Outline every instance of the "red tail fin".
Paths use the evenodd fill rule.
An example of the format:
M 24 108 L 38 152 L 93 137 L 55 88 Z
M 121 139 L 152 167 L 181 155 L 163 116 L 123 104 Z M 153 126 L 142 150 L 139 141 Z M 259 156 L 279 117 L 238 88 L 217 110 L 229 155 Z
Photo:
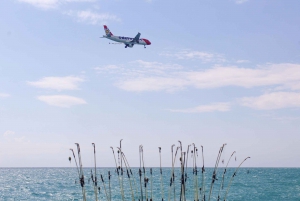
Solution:
M 113 36 L 113 35 L 110 31 L 106 25 L 104 25 L 104 29 L 106 36 L 111 37 L 109 36 Z

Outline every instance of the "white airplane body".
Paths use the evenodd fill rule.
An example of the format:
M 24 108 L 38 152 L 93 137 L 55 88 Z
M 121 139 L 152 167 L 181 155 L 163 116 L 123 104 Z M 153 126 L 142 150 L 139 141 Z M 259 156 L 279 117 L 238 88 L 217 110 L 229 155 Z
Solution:
M 151 45 L 151 43 L 148 39 L 140 38 L 140 33 L 137 34 L 134 38 L 121 36 L 114 36 L 110 31 L 106 25 L 104 25 L 104 30 L 106 35 L 103 35 L 103 38 L 107 38 L 108 39 L 116 42 L 123 43 L 125 44 L 125 48 L 129 47 L 131 48 L 135 45 L 144 45 L 145 49 L 146 47 L 146 45 Z

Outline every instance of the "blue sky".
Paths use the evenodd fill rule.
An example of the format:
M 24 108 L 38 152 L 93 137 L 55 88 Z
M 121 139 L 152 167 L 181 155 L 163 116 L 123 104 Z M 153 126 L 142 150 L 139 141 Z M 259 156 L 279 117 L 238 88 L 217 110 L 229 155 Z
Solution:
M 251 167 L 299 167 L 300 147 L 300 122 L 300 30 L 299 1 L 233 0 L 216 1 L 196 0 L 181 1 L 135 0 L 12 0 L 0 2 L 0 139 L 0 165 L 6 167 L 36 167 L 69 166 L 67 159 L 70 154 L 69 148 L 75 148 L 74 141 L 81 144 L 85 166 L 92 166 L 92 142 L 96 142 L 98 166 L 114 166 L 114 160 L 109 146 L 118 146 L 119 140 L 123 138 L 123 149 L 133 167 L 138 165 L 138 146 L 143 143 L 147 166 L 159 166 L 158 146 L 162 146 L 163 166 L 170 166 L 171 155 L 170 148 L 172 144 L 178 145 L 178 140 L 182 140 L 185 150 L 188 144 L 195 143 L 197 147 L 204 145 L 207 166 L 213 166 L 219 149 L 223 143 L 227 143 L 224 156 L 225 160 L 235 149 L 238 161 L 248 156 L 252 158 L 244 165 Z M 141 45 L 125 49 L 124 45 L 110 44 L 108 40 L 99 38 L 104 35 L 103 24 L 107 24 L 114 35 L 133 37 L 140 31 L 142 37 L 150 40 L 152 44 L 145 49 Z

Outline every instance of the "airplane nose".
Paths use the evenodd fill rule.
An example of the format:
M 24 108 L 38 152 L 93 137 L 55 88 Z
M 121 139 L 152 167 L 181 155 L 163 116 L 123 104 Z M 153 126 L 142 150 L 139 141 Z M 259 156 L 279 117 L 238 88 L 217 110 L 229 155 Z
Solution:
M 151 43 L 148 39 L 144 39 L 144 40 L 147 45 L 151 45 Z

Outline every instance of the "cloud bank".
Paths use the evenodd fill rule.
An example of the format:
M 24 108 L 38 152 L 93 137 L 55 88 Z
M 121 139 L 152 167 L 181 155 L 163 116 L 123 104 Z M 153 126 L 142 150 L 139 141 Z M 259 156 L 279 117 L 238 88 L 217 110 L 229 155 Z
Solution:
M 58 91 L 67 90 L 75 90 L 79 89 L 78 85 L 80 84 L 78 83 L 84 82 L 84 79 L 79 77 L 71 76 L 68 76 L 64 77 L 45 77 L 37 81 L 28 81 L 27 83 L 32 86 L 39 88 L 49 89 L 53 89 Z
M 97 0 L 18 0 L 19 2 L 26 3 L 38 8 L 47 9 L 53 9 L 58 7 L 59 5 L 68 3 L 73 2 L 94 2 Z
M 14 135 L 16 133 L 14 131 L 8 130 L 5 132 L 4 132 L 3 136 L 6 138 Z
M 242 105 L 248 107 L 259 110 L 270 110 L 287 108 L 291 108 L 300 107 L 300 93 L 298 92 L 272 92 L 274 93 L 269 93 L 256 97 L 245 97 L 240 100 Z
M 248 97 L 236 98 L 232 101 L 244 106 L 259 110 L 270 110 L 293 107 L 300 107 L 300 101 L 299 96 L 300 92 L 300 64 L 286 63 L 258 65 L 252 68 L 239 67 L 235 66 L 227 66 L 215 65 L 210 68 L 196 70 L 176 64 L 168 64 L 157 62 L 150 62 L 141 60 L 137 60 L 124 65 L 112 65 L 94 68 L 97 73 L 104 73 L 115 74 L 115 85 L 120 89 L 131 92 L 159 91 L 174 92 L 179 90 L 183 90 L 187 88 L 204 89 L 209 89 L 227 87 L 254 88 L 267 88 L 268 93 L 262 95 L 257 97 Z M 185 109 L 172 109 L 168 111 L 177 112 L 192 113 L 214 111 L 226 111 L 230 110 L 230 103 L 214 103 L 207 105 L 199 105 L 201 106 Z M 244 63 L 249 61 L 243 60 L 237 63 Z
M 0 93 L 0 98 L 5 98 L 10 97 L 10 94 L 4 93 Z
M 74 18 L 79 22 L 87 23 L 89 24 L 96 25 L 100 25 L 108 23 L 110 21 L 120 21 L 122 20 L 115 15 L 107 13 L 99 13 L 88 10 L 80 11 L 75 11 L 71 10 L 63 13 Z
M 179 90 L 188 87 L 192 87 L 200 89 L 227 87 L 240 87 L 247 88 L 267 86 L 277 90 L 287 89 L 290 90 L 300 90 L 300 65 L 298 64 L 285 63 L 279 64 L 269 64 L 252 68 L 242 68 L 234 66 L 216 66 L 208 69 L 195 71 L 179 70 L 182 68 L 174 69 L 170 69 L 168 65 L 155 65 L 155 62 L 146 62 L 146 64 L 139 60 L 139 69 L 133 68 L 128 68 L 128 69 L 120 67 L 121 71 L 118 72 L 120 73 L 119 81 L 115 84 L 120 88 L 127 91 L 135 91 L 139 92 L 144 91 L 160 91 Z M 149 63 L 152 64 L 149 71 Z
M 213 112 L 217 111 L 220 112 L 226 112 L 230 110 L 230 103 L 225 103 L 219 102 L 221 103 L 214 103 L 206 105 L 201 105 L 193 108 L 183 109 L 170 109 L 168 110 L 172 112 L 189 113 L 198 113 L 209 112 Z
M 49 105 L 65 108 L 69 108 L 72 106 L 86 104 L 86 101 L 80 98 L 75 97 L 66 95 L 50 95 L 48 96 L 38 96 L 37 99 L 48 104 Z
M 223 55 L 219 54 L 212 53 L 201 51 L 186 50 L 182 50 L 174 53 L 168 52 L 164 52 L 159 55 L 163 56 L 170 57 L 183 60 L 184 59 L 188 60 L 191 59 L 196 59 L 201 61 L 204 63 L 211 62 L 222 63 L 226 61 L 226 60 Z
M 117 22 L 121 21 L 121 19 L 115 15 L 108 13 L 101 13 L 90 10 L 76 10 L 78 11 L 64 9 L 64 10 L 59 13 L 69 16 L 70 16 L 75 19 L 76 19 L 76 21 L 94 25 L 102 24 L 106 24 L 111 21 L 117 21 Z M 17 0 L 22 3 L 26 3 L 38 8 L 45 10 L 54 9 L 58 9 L 61 5 L 65 5 L 71 3 L 75 3 L 82 2 L 80 3 L 89 2 L 95 2 L 98 0 Z M 99 7 L 96 5 L 92 5 L 94 9 Z

